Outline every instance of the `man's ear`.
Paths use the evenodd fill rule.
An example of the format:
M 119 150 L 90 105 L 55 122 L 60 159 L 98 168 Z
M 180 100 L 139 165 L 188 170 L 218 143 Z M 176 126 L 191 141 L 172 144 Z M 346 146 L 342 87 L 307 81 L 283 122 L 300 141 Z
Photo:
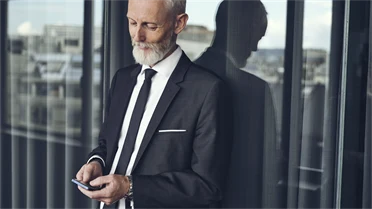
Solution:
M 177 19 L 175 25 L 174 33 L 178 35 L 186 26 L 188 19 L 188 15 L 186 13 L 182 13 L 184 14 L 177 15 Z

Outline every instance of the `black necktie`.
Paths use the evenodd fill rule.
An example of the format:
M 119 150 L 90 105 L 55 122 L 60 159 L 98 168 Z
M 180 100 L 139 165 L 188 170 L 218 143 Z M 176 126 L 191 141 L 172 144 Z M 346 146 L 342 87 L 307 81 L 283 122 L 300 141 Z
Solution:
M 157 72 L 152 69 L 145 69 L 145 79 L 143 84 L 140 90 L 135 106 L 133 110 L 132 115 L 128 129 L 124 144 L 115 173 L 125 175 L 133 151 L 139 128 L 144 112 L 151 86 L 151 79 Z M 104 209 L 114 208 L 118 208 L 119 201 L 109 206 L 104 205 Z M 130 209 L 130 200 L 125 200 L 126 209 Z
M 115 173 L 125 175 L 133 151 L 139 128 L 144 112 L 145 108 L 148 98 L 151 86 L 151 79 L 157 72 L 152 69 L 145 69 L 145 79 L 143 84 L 141 88 L 135 105 L 132 115 L 128 129 L 124 144 L 119 160 Z

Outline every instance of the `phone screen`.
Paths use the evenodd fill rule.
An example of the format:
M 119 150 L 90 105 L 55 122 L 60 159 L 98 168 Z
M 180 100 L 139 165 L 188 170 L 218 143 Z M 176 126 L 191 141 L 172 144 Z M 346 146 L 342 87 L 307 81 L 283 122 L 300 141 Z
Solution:
M 76 179 L 75 179 L 70 180 L 74 183 L 87 190 L 93 191 L 102 189 L 102 187 L 94 187 L 88 184 L 83 183 L 79 181 Z

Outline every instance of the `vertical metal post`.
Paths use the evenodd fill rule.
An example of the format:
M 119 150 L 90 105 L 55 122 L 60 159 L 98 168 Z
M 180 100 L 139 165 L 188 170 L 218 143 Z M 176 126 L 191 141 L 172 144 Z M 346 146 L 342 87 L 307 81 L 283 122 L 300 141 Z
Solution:
M 117 70 L 124 67 L 134 63 L 134 60 L 132 54 L 132 50 L 131 39 L 129 34 L 128 23 L 126 16 L 128 8 L 128 0 L 118 0 L 114 1 L 111 1 L 110 18 L 111 18 L 110 37 L 111 44 L 110 51 L 111 54 L 110 59 L 110 81 Z
M 103 96 L 104 106 L 107 98 L 107 93 L 109 89 L 111 80 L 118 69 L 119 69 L 134 63 L 134 60 L 132 54 L 132 50 L 131 39 L 129 33 L 128 26 L 128 22 L 126 19 L 126 15 L 128 7 L 128 0 L 118 0 L 114 1 L 105 1 L 105 30 L 104 34 L 105 38 L 104 45 L 104 71 Z
M 111 75 L 110 70 L 111 66 L 110 57 L 111 44 L 110 46 L 111 28 L 111 1 L 107 0 L 109 1 L 104 1 L 104 22 L 103 29 L 104 27 L 103 36 L 103 53 L 103 57 L 102 61 L 104 66 L 102 71 L 101 72 L 102 95 L 101 109 L 102 111 L 102 120 L 104 120 L 104 112 L 107 98 L 107 94 L 109 90 L 110 86 L 110 81 Z
M 4 1 L 0 1 L 0 150 L 3 150 L 3 132 L 5 107 L 6 85 L 6 79 L 7 61 L 6 57 L 8 56 L 6 51 L 7 47 L 7 18 L 8 14 L 7 13 L 8 1 L 6 0 Z M 0 185 L 3 185 L 3 172 L 4 166 L 3 168 L 2 152 L 0 151 L 0 181 Z M 3 195 L 4 191 L 3 187 L 0 187 L 0 208 L 5 207 L 3 204 Z
M 302 135 L 302 86 L 301 82 L 302 78 L 302 60 L 303 54 L 302 50 L 303 30 L 304 0 L 289 0 L 287 6 L 287 21 L 285 55 L 284 65 L 285 69 L 284 76 L 283 101 L 289 102 L 283 105 L 282 126 L 282 134 L 283 148 L 285 153 L 288 153 L 287 158 L 287 170 L 283 174 L 287 181 L 288 188 L 286 196 L 287 196 L 287 207 L 292 208 L 296 208 L 298 204 L 298 193 L 299 179 L 298 177 L 299 173 L 297 167 L 300 161 L 300 146 Z
M 322 164 L 324 169 L 324 173 L 322 179 L 323 188 L 320 195 L 321 200 L 320 205 L 321 208 L 335 208 L 335 191 L 334 181 L 335 175 L 336 143 L 338 125 L 339 95 L 341 72 L 340 70 L 342 65 L 341 61 L 342 59 L 343 36 L 344 28 L 344 18 L 345 0 L 341 1 L 333 1 L 332 10 L 331 42 L 330 50 L 329 73 L 329 79 L 326 103 L 324 133 Z
M 347 82 L 348 52 L 349 29 L 350 11 L 350 0 L 346 0 L 345 3 L 344 29 L 343 47 L 342 68 L 341 82 L 340 95 L 340 102 L 338 130 L 337 144 L 336 179 L 336 193 L 335 208 L 341 208 L 341 195 L 342 181 L 343 161 L 344 139 L 345 116 L 346 106 L 346 91 L 347 85 L 346 87 Z
M 93 45 L 94 37 L 93 39 L 94 29 L 94 1 L 90 0 L 84 0 L 84 21 L 83 44 L 83 75 L 81 80 L 82 92 L 82 121 L 81 140 L 86 147 L 87 142 L 91 143 L 92 133 L 92 110 L 93 96 L 92 92 L 93 88 Z
M 90 0 L 84 0 L 84 19 L 83 42 L 83 75 L 81 80 L 82 84 L 82 120 L 81 141 L 84 149 L 86 147 L 89 152 L 90 150 L 92 139 L 92 124 L 93 116 L 92 118 L 93 90 L 93 81 L 94 59 L 94 22 L 94 1 Z
M 363 196 L 362 207 L 365 208 L 372 208 L 372 187 L 371 189 L 372 181 L 372 163 L 370 160 L 372 157 L 372 132 L 371 128 L 372 124 L 372 35 L 372 5 L 370 2 L 369 9 L 369 34 L 368 43 L 369 41 L 368 50 L 368 69 L 367 90 L 366 113 L 365 136 L 365 146 L 364 163 L 363 167 L 364 169 L 363 180 L 363 184 L 368 186 L 363 186 L 363 193 L 362 191 Z

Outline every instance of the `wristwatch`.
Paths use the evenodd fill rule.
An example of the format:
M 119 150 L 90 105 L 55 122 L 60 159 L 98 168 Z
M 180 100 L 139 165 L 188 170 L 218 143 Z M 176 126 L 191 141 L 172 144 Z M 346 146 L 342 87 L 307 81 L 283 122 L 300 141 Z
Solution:
M 129 181 L 129 188 L 128 192 L 124 195 L 124 199 L 125 198 L 129 200 L 133 200 L 133 188 L 132 177 L 133 176 L 129 175 L 127 177 Z

